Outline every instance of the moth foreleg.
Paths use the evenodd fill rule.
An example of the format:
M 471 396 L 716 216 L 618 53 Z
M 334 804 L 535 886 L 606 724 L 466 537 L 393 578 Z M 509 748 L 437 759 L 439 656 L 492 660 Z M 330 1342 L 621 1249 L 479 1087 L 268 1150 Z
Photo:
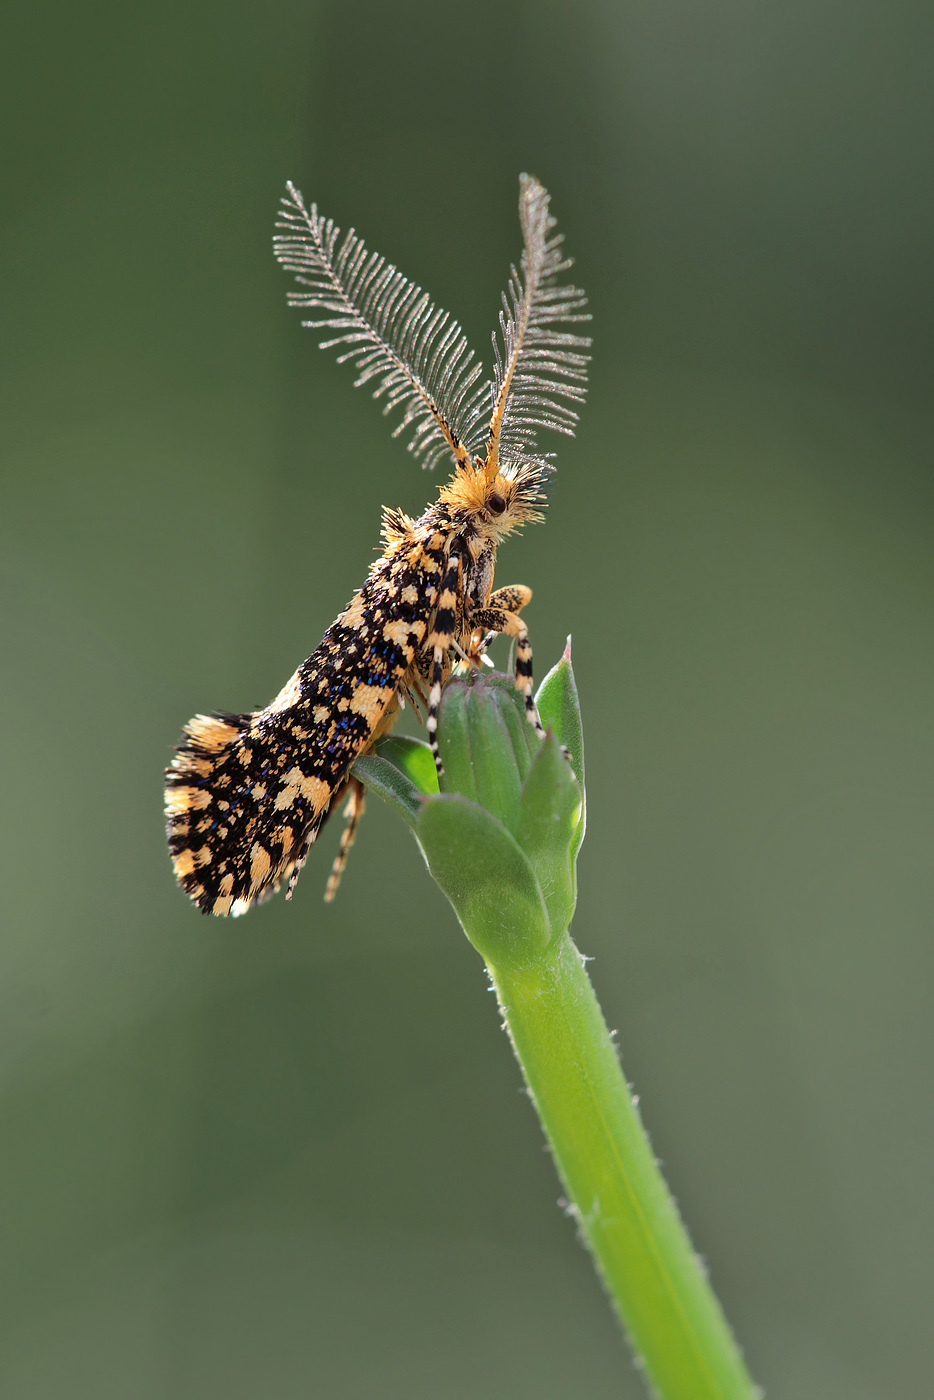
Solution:
M 532 693 L 532 652 L 526 625 L 515 611 L 494 606 L 489 606 L 472 616 L 471 622 L 476 631 L 486 629 L 493 634 L 502 633 L 516 638 L 516 655 L 515 684 L 524 697 L 526 716 L 540 736 L 544 738 L 544 731 Z M 531 595 L 530 590 L 518 587 L 502 590 L 490 596 L 491 605 L 503 595 L 508 595 L 510 600 L 521 598 L 519 605 L 523 606 Z
M 532 598 L 532 590 L 525 585 L 515 585 L 502 588 L 491 594 L 485 610 L 500 613 L 518 613 Z M 474 621 L 475 625 L 471 638 L 469 659 L 474 668 L 479 668 L 481 660 L 491 664 L 484 654 L 500 629 L 495 627 L 483 633 L 482 625 Z
M 531 599 L 533 590 L 523 585 L 515 585 L 501 588 L 492 593 L 486 607 L 500 611 L 518 613 Z

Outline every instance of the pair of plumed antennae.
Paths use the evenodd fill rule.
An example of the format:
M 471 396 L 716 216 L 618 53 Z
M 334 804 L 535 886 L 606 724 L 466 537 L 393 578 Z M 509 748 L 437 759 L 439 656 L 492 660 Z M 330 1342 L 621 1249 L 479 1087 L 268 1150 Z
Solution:
M 543 427 L 572 435 L 578 415 L 574 406 L 584 400 L 590 338 L 557 327 L 588 320 L 583 291 L 556 281 L 572 264 L 561 252 L 563 235 L 554 233 L 548 193 L 533 176 L 520 175 L 519 214 L 524 246 L 519 271 L 513 266 L 499 319 L 502 342 L 493 334 L 494 371 L 492 380 L 477 385 L 483 371 L 456 320 L 434 306 L 430 297 L 349 230 L 338 247 L 340 229 L 310 206 L 290 181 L 283 201 L 274 244 L 276 257 L 304 289 L 289 294 L 290 304 L 326 314 L 303 325 L 337 332 L 320 347 L 348 346 L 337 359 L 355 363 L 357 386 L 378 378 L 373 397 L 385 399 L 384 413 L 400 407 L 403 415 L 393 435 L 415 428 L 409 447 L 430 468 L 449 453 L 460 463 L 474 461 L 494 473 L 500 463 L 547 463 L 535 453 L 535 429 Z

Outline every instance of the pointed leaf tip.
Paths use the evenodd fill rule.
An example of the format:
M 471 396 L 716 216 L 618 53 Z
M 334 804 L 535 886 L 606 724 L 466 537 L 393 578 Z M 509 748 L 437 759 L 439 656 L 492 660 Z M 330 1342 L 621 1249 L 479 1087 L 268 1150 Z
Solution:
M 516 839 L 530 861 L 543 895 L 553 936 L 560 936 L 570 925 L 576 902 L 576 856 L 579 845 L 579 829 L 582 817 L 582 797 L 578 783 L 554 733 L 549 733 L 541 746 L 524 783 Z

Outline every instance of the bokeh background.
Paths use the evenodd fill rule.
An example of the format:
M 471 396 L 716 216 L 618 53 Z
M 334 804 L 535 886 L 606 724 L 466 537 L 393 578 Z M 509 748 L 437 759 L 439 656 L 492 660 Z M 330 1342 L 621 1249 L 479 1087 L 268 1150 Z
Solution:
M 277 201 L 287 177 L 433 293 L 485 356 L 509 262 L 517 256 L 516 174 L 529 168 L 546 183 L 594 308 L 594 388 L 576 440 L 561 443 L 548 520 L 503 549 L 498 579 L 534 587 L 529 617 L 540 676 L 572 633 L 588 743 L 590 816 L 575 927 L 660 1157 L 755 1374 L 770 1396 L 814 1400 L 929 1397 L 932 1366 L 932 688 L 932 14 L 925 4 L 518 0 L 87 4 L 11 2 L 1 20 L 3 132 L 0 597 L 3 773 L 0 1010 L 2 1265 L 0 1388 L 6 1400 L 198 1400 L 641 1396 L 642 1388 L 569 1221 L 482 971 L 401 823 L 373 801 L 335 906 L 320 901 L 338 831 L 329 830 L 296 891 L 232 924 L 203 920 L 175 890 L 162 840 L 161 772 L 191 712 L 264 704 L 317 641 L 369 567 L 383 501 L 418 513 L 433 491 L 366 396 L 300 326 L 269 246 Z

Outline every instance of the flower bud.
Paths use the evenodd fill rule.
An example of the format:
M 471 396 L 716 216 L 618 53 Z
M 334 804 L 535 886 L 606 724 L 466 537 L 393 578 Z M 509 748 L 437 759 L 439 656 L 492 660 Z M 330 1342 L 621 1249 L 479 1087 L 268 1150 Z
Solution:
M 580 713 L 568 649 L 539 689 L 539 710 L 549 731 L 543 741 L 526 718 L 524 700 L 509 676 L 453 680 L 446 688 L 440 709 L 438 738 L 444 769 L 439 791 L 434 787 L 427 746 L 413 740 L 393 738 L 378 743 L 373 753 L 356 762 L 355 773 L 396 808 L 413 829 L 433 877 L 450 900 L 468 937 L 490 966 L 525 966 L 540 959 L 569 926 L 576 900 L 576 858 L 584 832 L 583 753 Z

